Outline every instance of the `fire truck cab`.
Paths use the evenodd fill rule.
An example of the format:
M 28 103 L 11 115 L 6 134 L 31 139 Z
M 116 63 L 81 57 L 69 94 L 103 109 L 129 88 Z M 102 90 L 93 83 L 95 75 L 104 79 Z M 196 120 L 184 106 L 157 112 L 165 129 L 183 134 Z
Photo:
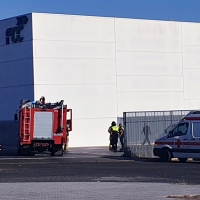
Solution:
M 21 100 L 20 107 L 19 116 L 17 112 L 15 115 L 15 120 L 19 122 L 18 147 L 18 155 L 29 155 L 33 152 L 43 152 L 47 151 L 51 153 L 51 156 L 54 156 L 56 152 L 61 152 L 57 155 L 63 155 L 63 151 L 67 141 L 66 142 L 67 136 L 67 132 L 72 130 L 72 109 L 68 109 L 63 100 L 59 102 L 55 103 L 48 103 L 42 104 L 38 101 L 32 102 L 29 100 Z
M 184 117 L 177 125 L 164 136 L 156 140 L 154 146 L 154 150 L 153 148 L 154 155 L 160 157 L 163 161 L 167 162 L 171 160 L 171 158 L 178 158 L 180 162 L 186 162 L 188 158 L 200 159 L 200 111 L 192 111 Z

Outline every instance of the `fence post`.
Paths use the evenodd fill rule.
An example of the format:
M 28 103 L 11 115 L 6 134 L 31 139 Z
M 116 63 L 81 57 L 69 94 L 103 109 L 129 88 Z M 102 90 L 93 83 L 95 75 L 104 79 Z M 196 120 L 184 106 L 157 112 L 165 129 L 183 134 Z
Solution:
M 123 112 L 123 118 L 124 132 L 124 152 L 123 156 L 126 157 L 131 157 L 131 153 L 130 149 L 127 144 L 127 133 L 128 135 L 127 126 L 127 113 L 125 112 Z
M 172 126 L 173 118 L 173 111 L 170 111 L 170 114 L 171 124 Z
M 124 152 L 125 150 L 126 148 L 127 150 L 127 135 L 126 122 L 126 112 L 123 112 L 123 118 L 124 132 Z
M 183 117 L 183 115 L 185 115 L 190 111 L 174 111 L 170 110 L 172 111 L 153 111 L 131 112 L 123 112 L 124 137 L 124 155 L 122 155 L 126 157 L 141 156 L 154 156 L 153 153 L 153 145 L 156 139 L 165 135 L 165 132 L 167 132 L 171 129 L 174 124 L 179 122 Z M 152 141 L 150 140 L 151 145 L 142 145 L 143 143 L 143 136 L 141 139 L 141 129 L 146 121 L 151 128 L 152 136 Z M 146 136 L 144 133 L 144 140 L 146 141 Z

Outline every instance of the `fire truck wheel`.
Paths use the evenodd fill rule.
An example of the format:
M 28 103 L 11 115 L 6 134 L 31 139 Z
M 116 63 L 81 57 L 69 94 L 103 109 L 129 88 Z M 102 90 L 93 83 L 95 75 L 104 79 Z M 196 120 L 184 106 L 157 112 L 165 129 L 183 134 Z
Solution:
M 161 153 L 161 157 L 160 155 L 162 161 L 167 162 L 171 161 L 171 154 L 169 150 L 167 149 L 162 149 Z
M 53 150 L 51 150 L 51 156 L 54 156 L 55 155 L 55 151 Z
M 18 150 L 18 156 L 21 156 L 21 152 L 19 147 Z
M 186 162 L 188 158 L 178 158 L 179 162 L 184 163 Z
M 17 144 L 17 148 L 18 156 L 22 155 L 21 154 L 21 149 L 19 143 Z
M 64 150 L 62 149 L 60 150 L 61 152 L 60 156 L 63 156 Z
M 24 149 L 20 147 L 18 149 L 18 155 L 21 156 L 30 156 L 31 154 L 31 152 L 29 148 L 25 149 Z
M 62 149 L 60 150 L 58 150 L 56 154 L 58 156 L 63 156 L 64 152 L 64 150 Z
M 19 144 L 18 149 L 18 156 L 23 156 L 23 149 Z

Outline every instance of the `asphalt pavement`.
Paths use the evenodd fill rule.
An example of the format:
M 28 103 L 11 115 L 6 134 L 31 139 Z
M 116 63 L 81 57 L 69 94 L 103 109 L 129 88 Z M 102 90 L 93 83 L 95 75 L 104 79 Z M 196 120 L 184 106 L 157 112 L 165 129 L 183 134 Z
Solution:
M 0 189 L 1 199 L 16 199 L 16 195 L 21 199 L 54 199 L 57 194 L 57 199 L 71 198 L 69 199 L 102 199 L 105 197 L 111 199 L 120 199 L 124 194 L 127 199 L 143 199 L 149 197 L 148 199 L 160 199 L 167 198 L 171 199 L 182 197 L 177 195 L 186 195 L 181 199 L 187 198 L 192 199 L 193 197 L 188 195 L 200 195 L 199 189 L 200 187 L 200 174 L 199 172 L 200 162 L 190 161 L 186 163 L 180 163 L 176 160 L 168 163 L 161 162 L 158 158 L 129 158 L 123 157 L 123 152 L 119 152 L 115 153 L 110 151 L 104 147 L 96 147 L 92 148 L 70 148 L 68 153 L 63 156 L 56 156 L 52 157 L 48 154 L 38 154 L 34 156 L 30 156 L 26 157 L 18 156 L 15 149 L 6 149 L 0 152 Z M 15 191 L 15 195 L 11 198 L 8 188 L 12 187 Z M 47 188 L 54 188 L 56 192 L 50 195 L 53 191 Z M 42 195 L 38 191 L 38 187 L 42 189 Z M 43 194 L 49 195 L 49 198 L 44 198 Z M 22 195 L 22 190 L 26 192 Z M 27 194 L 35 194 L 32 196 Z M 196 196 L 196 199 L 200 198 Z

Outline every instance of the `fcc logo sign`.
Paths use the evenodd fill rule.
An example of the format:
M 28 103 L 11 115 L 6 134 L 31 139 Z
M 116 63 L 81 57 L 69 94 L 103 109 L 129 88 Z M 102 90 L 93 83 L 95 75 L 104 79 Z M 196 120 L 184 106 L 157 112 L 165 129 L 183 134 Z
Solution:
M 28 20 L 27 16 L 19 16 L 21 17 L 16 17 L 17 21 L 17 23 L 15 27 L 9 28 L 6 30 L 6 44 L 10 44 L 10 42 L 14 43 L 21 42 L 23 41 L 23 37 L 20 36 L 21 31 L 24 29 L 24 25 L 28 22 Z

